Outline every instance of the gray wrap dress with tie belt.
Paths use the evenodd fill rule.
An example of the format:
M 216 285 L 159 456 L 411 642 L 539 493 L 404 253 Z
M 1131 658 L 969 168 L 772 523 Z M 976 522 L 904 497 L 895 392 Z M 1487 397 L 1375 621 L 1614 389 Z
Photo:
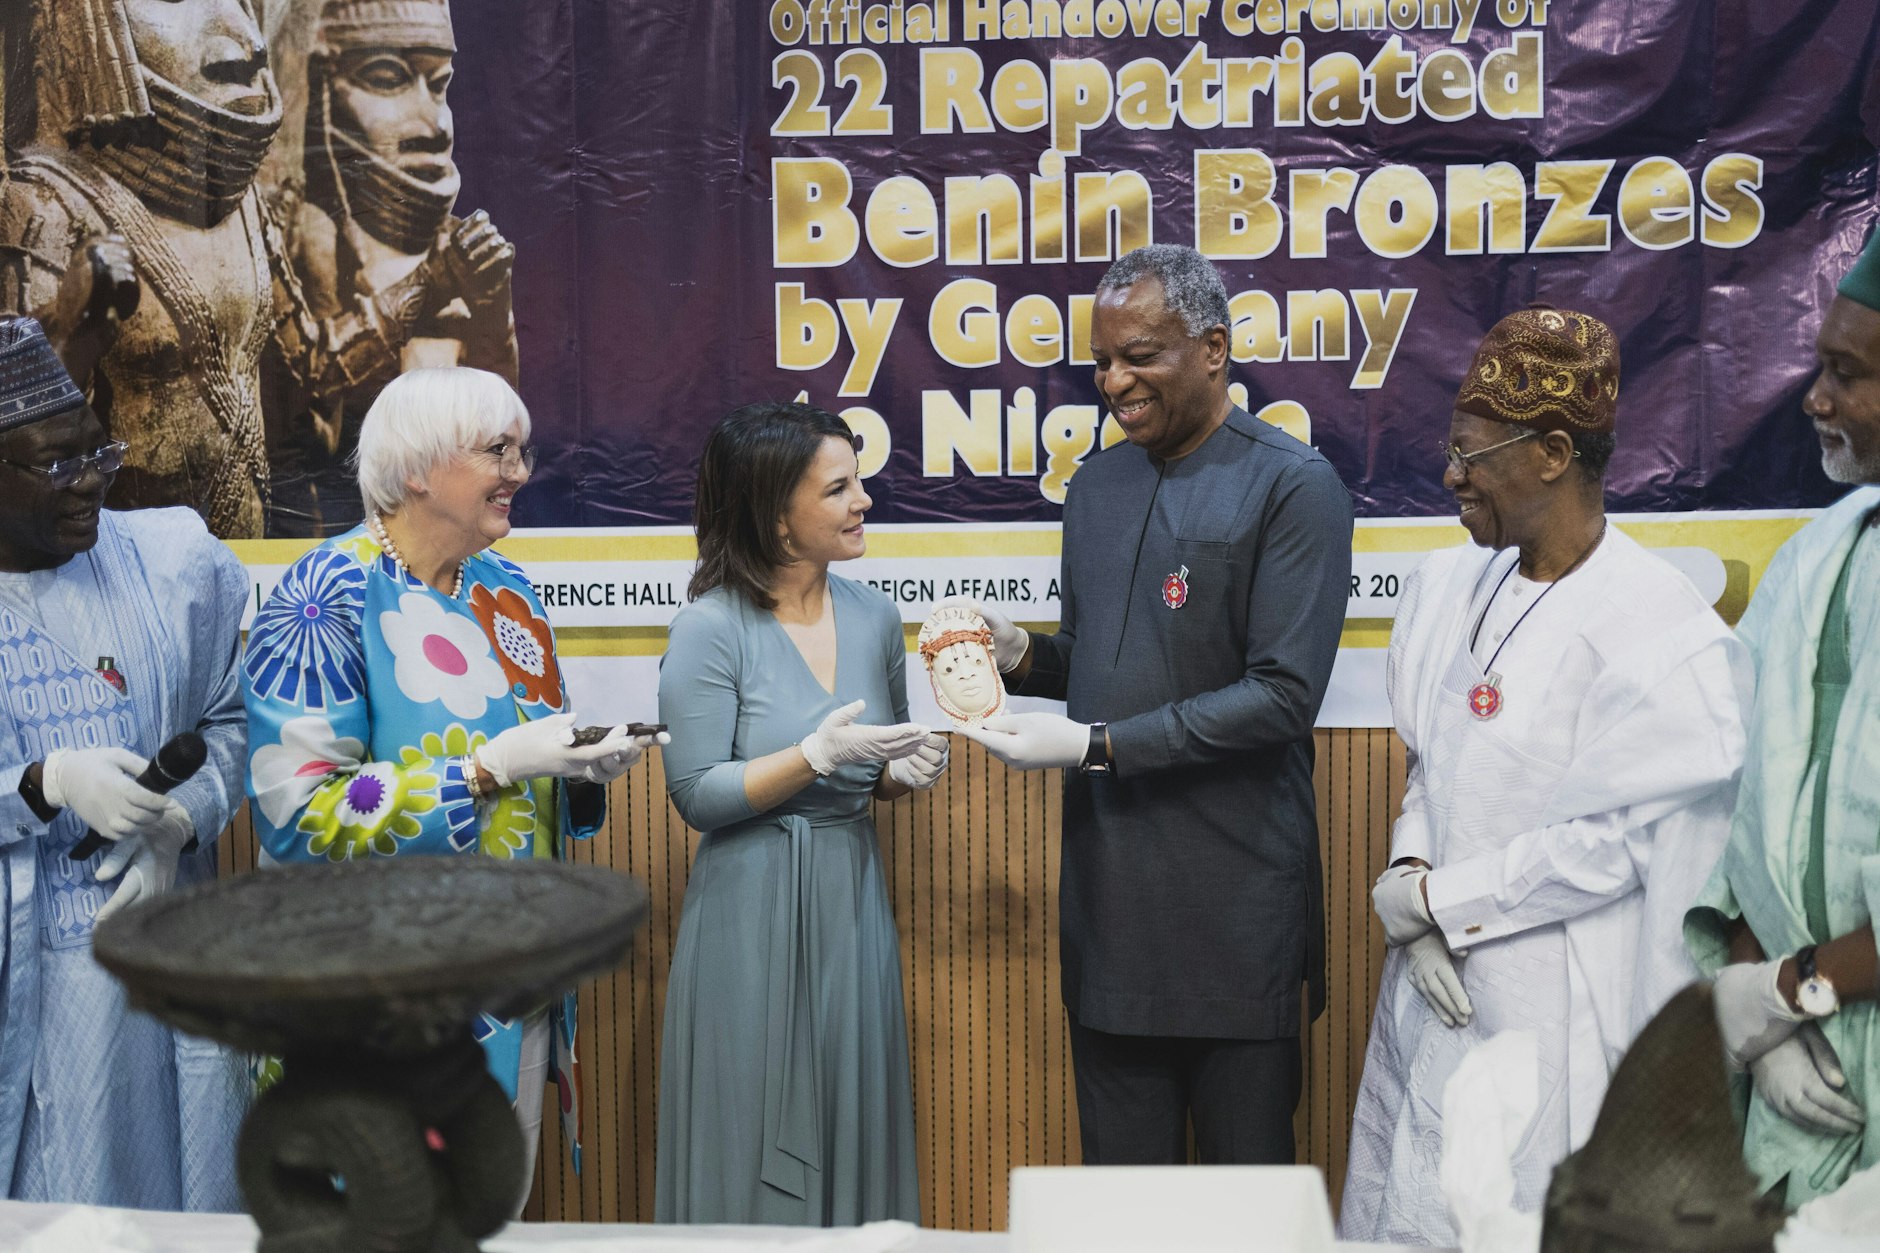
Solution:
M 882 764 L 845 765 L 768 812 L 755 812 L 745 799 L 745 763 L 799 743 L 833 710 L 859 699 L 867 703 L 857 722 L 887 724 L 907 721 L 904 636 L 890 600 L 861 583 L 830 576 L 837 640 L 835 693 L 824 690 L 775 616 L 725 588 L 711 591 L 676 615 L 660 670 L 660 716 L 673 735 L 664 755 L 670 797 L 687 823 L 705 833 L 688 881 L 667 991 L 659 1092 L 655 1216 L 660 1222 L 849 1225 L 890 1218 L 918 1221 L 919 1201 L 911 1086 L 898 941 L 869 804 Z

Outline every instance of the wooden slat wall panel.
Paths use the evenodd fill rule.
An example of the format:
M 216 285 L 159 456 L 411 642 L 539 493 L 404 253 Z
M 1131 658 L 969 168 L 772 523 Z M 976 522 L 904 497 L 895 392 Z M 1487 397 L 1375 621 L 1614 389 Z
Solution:
M 1322 863 L 1326 877 L 1327 1011 L 1305 1032 L 1305 1091 L 1295 1123 L 1300 1157 L 1325 1171 L 1335 1211 L 1342 1193 L 1351 1116 L 1362 1071 L 1371 1013 L 1376 999 L 1384 951 L 1383 930 L 1370 906 L 1370 886 L 1388 862 L 1389 831 L 1400 809 L 1406 768 L 1401 741 L 1388 729 L 1319 730 L 1315 779 L 1319 808 Z
M 1080 1156 L 1067 1027 L 1061 1003 L 1057 953 L 1060 793 L 1057 777 L 1008 772 L 975 745 L 955 737 L 953 768 L 935 791 L 876 808 L 886 878 L 901 936 L 925 1224 L 935 1227 L 997 1231 L 1007 1224 L 1007 1174 L 1014 1165 L 1074 1163 Z M 607 830 L 574 850 L 574 860 L 611 866 L 646 881 L 652 902 L 649 923 L 624 967 L 581 991 L 579 1026 L 583 1170 L 571 1171 L 551 1089 L 527 1218 L 552 1221 L 650 1221 L 653 1211 L 658 1052 L 667 974 L 688 872 L 699 841 L 666 801 L 658 752 L 614 787 Z M 1296 1120 L 1300 1158 L 1324 1169 L 1336 1204 L 1343 1181 L 1348 1130 L 1382 963 L 1383 936 L 1370 908 L 1369 887 L 1384 865 L 1405 778 L 1404 748 L 1391 731 L 1362 729 L 1318 731 L 1315 775 L 1327 887 L 1328 1011 L 1305 1032 L 1305 1091 Z M 222 870 L 236 874 L 253 868 L 253 834 L 244 810 L 221 849 Z

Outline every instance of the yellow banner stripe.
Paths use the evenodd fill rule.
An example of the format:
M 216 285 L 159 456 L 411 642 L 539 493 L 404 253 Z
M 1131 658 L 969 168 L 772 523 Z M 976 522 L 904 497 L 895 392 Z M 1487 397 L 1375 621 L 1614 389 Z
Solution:
M 1809 520 L 1804 517 L 1745 518 L 1694 513 L 1680 518 L 1621 522 L 1620 528 L 1644 545 L 1708 547 L 1729 558 L 1745 560 L 1760 572 L 1774 551 Z M 934 529 L 917 531 L 876 532 L 869 535 L 868 556 L 885 558 L 1056 557 L 1061 552 L 1060 535 L 1055 529 L 996 531 Z M 554 535 L 510 537 L 500 548 L 512 560 L 528 562 L 691 561 L 697 557 L 693 536 L 681 534 L 589 535 L 574 532 Z M 1467 542 L 1467 532 L 1454 522 L 1402 525 L 1369 525 L 1360 520 L 1354 535 L 1354 553 L 1426 552 Z M 311 540 L 234 540 L 228 545 L 248 565 L 288 565 L 318 542 Z
M 664 654 L 667 634 L 664 628 L 652 627 L 613 628 L 609 627 L 556 629 L 557 654 L 566 657 L 657 657 Z M 1354 619 L 1347 620 L 1340 642 L 1340 648 L 1385 648 L 1388 644 L 1391 624 L 1389 619 Z M 919 624 L 903 624 L 905 646 L 910 655 L 915 653 Z M 1023 623 L 1031 630 L 1048 631 L 1055 627 L 1050 623 Z
M 1360 522 L 1354 532 L 1353 552 L 1358 554 L 1414 552 L 1428 552 L 1468 542 L 1467 532 L 1458 524 L 1436 525 L 1412 525 L 1379 527 L 1367 526 Z
M 1055 530 L 995 531 L 935 531 L 879 532 L 868 535 L 868 557 L 882 558 L 1058 557 L 1060 550 L 1060 533 Z M 516 562 L 695 561 L 697 550 L 691 535 L 569 535 L 510 537 L 499 546 L 503 555 Z M 240 560 L 249 565 L 290 565 L 319 541 L 310 540 L 236 540 L 229 544 Z
M 1736 623 L 1775 552 L 1810 519 L 1800 516 L 1749 517 L 1695 513 L 1675 517 L 1619 523 L 1625 532 L 1647 547 L 1703 547 L 1720 554 L 1728 580 L 1717 609 L 1727 622 Z M 869 555 L 885 558 L 1057 557 L 1061 534 L 1055 529 L 985 531 L 938 528 L 876 533 L 870 537 Z M 574 533 L 510 538 L 501 548 L 510 559 L 533 563 L 620 561 L 694 561 L 694 538 L 686 534 L 587 535 Z M 667 633 L 662 626 L 561 628 L 556 633 L 561 654 L 580 657 L 658 656 L 665 650 Z M 1358 525 L 1354 537 L 1354 554 L 1424 553 L 1466 542 L 1466 532 L 1455 522 Z M 229 546 L 248 565 L 288 565 L 318 542 L 307 540 L 237 540 Z M 1346 621 L 1341 638 L 1342 648 L 1384 648 L 1389 643 L 1390 619 L 1354 618 Z M 913 651 L 919 624 L 903 624 L 908 650 Z M 1032 623 L 1034 629 L 1049 630 L 1052 623 Z

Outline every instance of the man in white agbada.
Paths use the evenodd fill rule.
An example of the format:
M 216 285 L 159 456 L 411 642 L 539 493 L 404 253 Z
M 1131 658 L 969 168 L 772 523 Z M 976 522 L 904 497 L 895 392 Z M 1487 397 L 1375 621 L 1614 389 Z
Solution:
M 1814 424 L 1828 477 L 1856 487 L 1779 550 L 1741 622 L 1741 633 L 1755 660 L 1757 683 L 1741 797 L 1725 857 L 1686 920 L 1687 939 L 1702 968 L 1716 972 L 1715 1003 L 1727 1054 L 1750 1077 L 1744 1155 L 1763 1187 L 1781 1186 L 1791 1208 L 1839 1188 L 1853 1172 L 1880 1164 L 1880 1141 L 1871 1118 L 1880 1095 L 1880 1013 L 1876 1009 L 1875 915 L 1880 915 L 1880 247 L 1873 240 L 1839 286 L 1816 341 L 1821 368 L 1802 405 Z
M 232 1149 L 251 1086 L 243 1060 L 217 1045 L 184 1036 L 127 1006 L 124 989 L 91 957 L 94 926 L 131 902 L 215 874 L 214 844 L 240 794 L 246 733 L 236 669 L 240 617 L 248 583 L 236 557 L 186 508 L 120 513 L 100 508 L 122 456 L 32 318 L 0 318 L 0 771 L 0 1187 L 8 1198 L 167 1210 L 239 1209 Z M 167 739 L 186 729 L 200 733 L 209 748 L 205 766 L 165 797 L 139 786 L 135 778 Z M 68 857 L 90 827 L 114 843 L 80 862 Z
M 1612 1071 L 1639 1028 L 1696 973 L 1681 945 L 1681 918 L 1724 846 L 1743 748 L 1749 673 L 1745 650 L 1683 575 L 1605 522 L 1602 475 L 1612 450 L 1619 370 L 1617 343 L 1604 323 L 1575 312 L 1533 307 L 1505 317 L 1486 336 L 1461 387 L 1450 426 L 1446 479 L 1474 545 L 1434 553 L 1409 579 L 1390 642 L 1387 678 L 1395 726 L 1410 751 L 1407 791 L 1388 867 L 1372 894 L 1390 944 L 1357 1103 L 1340 1226 L 1341 1239 L 1408 1243 L 1457 1243 L 1438 1183 L 1444 1083 L 1470 1048 L 1507 1029 L 1529 1030 L 1539 1039 L 1538 1112 L 1514 1159 L 1517 1209 L 1539 1211 L 1553 1167 L 1588 1136 Z

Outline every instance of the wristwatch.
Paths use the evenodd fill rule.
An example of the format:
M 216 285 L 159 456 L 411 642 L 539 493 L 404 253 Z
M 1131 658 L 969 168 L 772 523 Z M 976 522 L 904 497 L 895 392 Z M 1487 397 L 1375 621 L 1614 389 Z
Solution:
M 32 770 L 29 765 L 28 769 L 22 770 L 17 790 L 27 807 L 44 823 L 50 824 L 61 811 L 49 803 L 40 786 L 34 779 Z
M 1839 999 L 1833 984 L 1816 969 L 1817 945 L 1808 945 L 1797 951 L 1794 957 L 1797 973 L 1797 1001 L 1802 1012 L 1810 1018 L 1825 1018 L 1839 1011 Z
M 1107 736 L 1107 723 L 1098 722 L 1091 725 L 1089 746 L 1079 768 L 1087 776 L 1107 776 L 1114 773 Z

